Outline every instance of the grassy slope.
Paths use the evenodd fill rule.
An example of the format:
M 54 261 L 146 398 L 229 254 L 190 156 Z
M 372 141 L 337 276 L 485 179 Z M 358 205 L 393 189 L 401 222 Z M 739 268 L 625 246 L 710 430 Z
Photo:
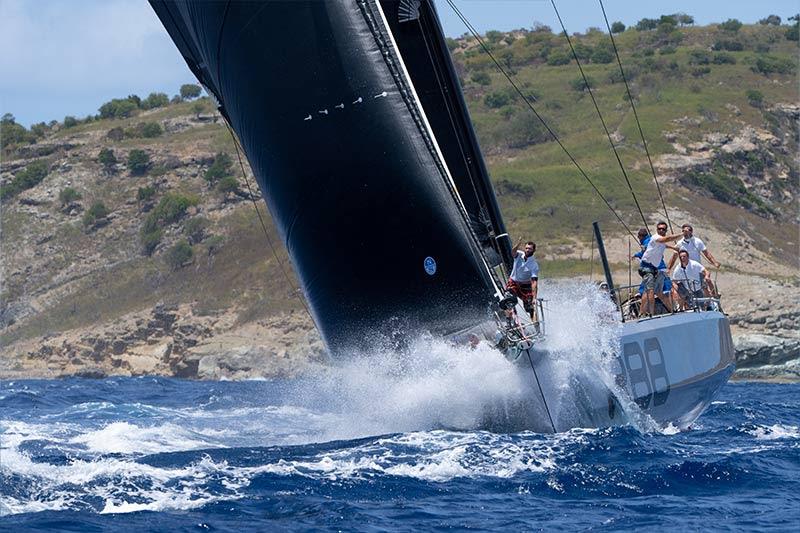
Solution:
M 99 233 L 85 234 L 77 221 L 61 223 L 52 242 L 60 244 L 48 267 L 51 278 L 71 264 L 79 250 L 98 250 L 112 267 L 102 266 L 67 286 L 67 296 L 49 300 L 34 317 L 2 336 L 3 342 L 113 319 L 123 314 L 162 301 L 169 303 L 196 301 L 200 312 L 238 305 L 242 321 L 300 305 L 277 269 L 248 201 L 215 223 L 214 232 L 226 236 L 225 250 L 209 260 L 199 244 L 194 265 L 172 273 L 161 256 L 138 256 L 118 261 L 120 243 L 105 243 Z M 458 65 L 465 73 L 464 92 L 495 183 L 506 222 L 514 235 L 530 235 L 550 248 L 577 239 L 588 244 L 591 220 L 599 219 L 613 232 L 617 229 L 611 216 L 552 141 L 514 150 L 505 148 L 495 129 L 507 119 L 503 110 L 488 109 L 483 100 L 486 93 L 505 89 L 505 80 L 490 68 L 491 86 L 480 86 L 469 80 L 477 63 L 487 63 L 478 52 L 470 60 L 461 50 L 453 54 Z M 711 65 L 711 73 L 698 79 L 687 72 L 690 48 L 709 46 L 715 38 L 715 28 L 684 28 L 685 40 L 673 55 L 652 57 L 677 62 L 685 73 L 680 77 L 644 70 L 634 53 L 649 36 L 631 30 L 619 36 L 625 66 L 639 71 L 634 84 L 643 128 L 654 157 L 672 150 L 662 133 L 675 128 L 671 121 L 684 116 L 699 117 L 710 111 L 719 116 L 718 122 L 705 121 L 687 134 L 697 139 L 709 131 L 736 132 L 744 122 L 759 127 L 765 123 L 760 110 L 747 105 L 745 90 L 756 87 L 768 102 L 798 102 L 796 77 L 776 75 L 767 78 L 750 70 L 756 51 L 733 52 L 737 65 Z M 633 205 L 587 95 L 572 91 L 569 83 L 579 75 L 575 65 L 549 66 L 534 58 L 537 47 L 520 38 L 511 47 L 521 60 L 514 65 L 519 81 L 540 95 L 537 105 L 587 171 L 632 225 L 636 224 Z M 626 136 L 620 150 L 641 201 L 656 211 L 657 199 L 631 111 L 623 98 L 624 86 L 607 81 L 614 64 L 585 66 L 587 72 L 597 83 L 596 95 L 610 127 Z M 795 230 L 792 224 L 770 222 L 740 209 L 667 186 L 668 202 L 723 230 L 745 226 L 763 234 L 771 255 L 790 263 L 797 258 L 781 246 Z M 143 148 L 155 153 L 192 154 L 234 150 L 226 129 L 218 124 L 208 124 L 153 139 L 128 139 L 115 143 L 104 139 L 84 150 L 79 163 L 100 169 L 92 158 L 102 145 L 111 146 L 120 158 L 133 148 Z M 129 127 L 140 121 L 164 120 L 193 114 L 193 104 L 181 102 L 128 119 L 95 121 L 52 134 L 53 140 L 104 132 L 115 126 Z M 101 198 L 113 208 L 122 206 L 148 178 L 138 184 L 125 175 L 78 184 L 88 198 Z M 35 219 L 24 210 L 6 204 L 2 212 L 4 258 L 8 244 L 30 232 Z M 740 31 L 751 41 L 769 40 L 771 32 L 777 37 L 769 53 L 784 57 L 796 57 L 797 49 L 773 28 L 745 27 Z M 588 262 L 564 259 L 547 261 L 548 275 L 589 272 Z M 138 218 L 127 237 L 136 247 Z M 506 114 L 527 113 L 519 101 Z M 591 45 L 604 37 L 594 33 L 583 39 Z M 734 116 L 724 104 L 735 104 L 742 116 Z M 564 45 L 555 34 L 548 39 L 559 47 Z M 208 203 L 210 193 L 201 190 L 202 201 Z M 6 286 L 5 300 L 16 289 Z M 281 261 L 286 261 L 285 251 L 281 248 Z M 34 286 L 16 290 L 37 291 Z
M 673 151 L 662 134 L 677 127 L 670 121 L 684 117 L 717 116 L 716 121 L 705 120 L 686 133 L 698 141 L 703 134 L 715 131 L 737 133 L 745 123 L 758 127 L 766 126 L 761 111 L 747 104 L 746 90 L 761 90 L 767 102 L 798 102 L 797 76 L 772 74 L 768 77 L 750 70 L 760 53 L 751 50 L 729 52 L 737 64 L 709 65 L 711 73 L 694 78 L 689 62 L 691 49 L 707 49 L 723 34 L 714 27 L 681 29 L 684 39 L 673 54 L 661 55 L 657 50 L 650 59 L 662 63 L 677 62 L 680 74 L 643 68 L 644 57 L 637 53 L 655 33 L 630 30 L 616 37 L 626 69 L 637 73 L 632 84 L 644 134 L 653 157 Z M 494 181 L 505 180 L 533 190 L 529 198 L 499 193 L 499 198 L 509 229 L 516 234 L 528 234 L 552 244 L 573 236 L 588 242 L 591 220 L 599 220 L 615 231 L 620 226 L 554 142 L 547 142 L 519 150 L 496 149 L 503 140 L 492 134 L 493 127 L 509 113 L 529 113 L 518 100 L 507 109 L 489 109 L 482 99 L 491 92 L 505 90 L 509 83 L 494 68 L 486 68 L 493 82 L 490 86 L 477 85 L 470 77 L 486 63 L 475 51 L 473 40 L 461 40 L 464 47 L 453 55 L 464 71 L 464 85 L 476 129 L 487 156 Z M 534 104 L 612 204 L 619 209 L 632 227 L 642 224 L 588 94 L 572 90 L 570 83 L 581 75 L 574 62 L 561 66 L 548 66 L 539 59 L 524 60 L 536 56 L 541 47 L 521 37 L 510 46 L 495 45 L 495 54 L 510 49 L 522 61 L 513 63 L 516 81 L 539 96 Z M 622 83 L 612 83 L 608 77 L 618 69 L 616 63 L 594 64 L 583 62 L 586 74 L 595 81 L 595 95 L 610 131 L 618 130 L 625 138 L 618 148 L 639 199 L 648 215 L 658 211 L 660 205 L 635 121 Z M 783 29 L 760 26 L 745 26 L 737 37 L 750 46 L 771 40 L 769 55 L 796 59 L 797 45 L 782 38 Z M 774 234 L 770 223 L 743 212 L 746 219 Z M 575 39 L 593 46 L 606 36 L 593 34 Z M 695 204 L 709 205 L 708 199 L 681 203 L 682 208 L 697 212 Z M 566 47 L 564 37 L 553 36 L 547 41 L 556 46 Z M 735 105 L 742 113 L 736 117 L 725 104 Z M 786 223 L 783 237 L 791 236 L 792 225 Z M 786 259 L 791 256 L 782 249 L 778 254 Z M 670 186 L 664 187 L 668 196 L 673 190 Z

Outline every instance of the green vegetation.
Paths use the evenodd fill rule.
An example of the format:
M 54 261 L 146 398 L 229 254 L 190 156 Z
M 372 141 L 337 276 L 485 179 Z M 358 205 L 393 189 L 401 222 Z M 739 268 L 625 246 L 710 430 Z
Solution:
M 143 249 L 146 255 L 152 254 L 160 240 L 163 233 L 163 228 L 182 219 L 186 214 L 188 208 L 198 203 L 198 198 L 173 192 L 169 192 L 162 197 L 158 204 L 148 215 L 141 229 L 140 234 Z
M 206 235 L 206 231 L 209 225 L 208 219 L 201 217 L 193 217 L 186 220 L 183 225 L 183 229 L 184 233 L 191 244 L 197 244 L 203 241 Z
M 795 71 L 796 65 L 794 60 L 787 58 L 768 55 L 764 55 L 757 58 L 752 71 L 767 75 L 775 73 L 784 74 L 791 74 Z
M 491 78 L 486 71 L 480 70 L 482 71 L 477 71 L 473 73 L 470 79 L 474 82 L 480 85 L 486 86 L 491 84 Z
M 166 261 L 172 270 L 177 270 L 181 268 L 191 260 L 193 256 L 193 250 L 191 245 L 184 239 L 182 239 L 169 249 L 166 255 Z
M 764 95 L 759 91 L 754 89 L 750 89 L 746 91 L 746 96 L 749 104 L 754 107 L 759 108 L 763 106 L 764 100 Z
M 717 200 L 733 205 L 738 205 L 758 212 L 765 215 L 775 213 L 764 202 L 748 190 L 740 179 L 721 168 L 718 167 L 709 172 L 693 172 L 681 178 L 681 183 L 690 187 L 696 188 L 703 192 L 708 192 Z
M 719 28 L 724 31 L 734 33 L 738 32 L 742 28 L 742 23 L 737 19 L 729 19 L 719 25 Z
M 624 32 L 626 28 L 625 24 L 620 21 L 616 21 L 611 24 L 611 31 L 615 34 Z
M 225 240 L 223 236 L 217 235 L 213 235 L 206 240 L 205 244 L 209 257 L 217 254 L 221 249 L 223 245 Z
M 138 97 L 132 96 L 125 99 L 114 99 L 101 105 L 99 112 L 101 118 L 116 118 L 118 119 L 130 117 L 139 107 L 139 101 Z
M 137 193 L 136 197 L 137 201 L 141 203 L 151 201 L 154 197 L 156 192 L 155 187 L 150 185 L 146 186 L 137 188 Z
M 83 225 L 87 227 L 95 225 L 98 221 L 107 217 L 110 212 L 103 202 L 99 201 L 95 201 L 83 216 Z
M 71 187 L 66 187 L 59 192 L 59 200 L 62 207 L 66 206 L 82 198 L 82 195 L 75 189 Z
M 227 153 L 221 152 L 216 154 L 214 161 L 206 171 L 204 175 L 205 180 L 211 185 L 214 185 L 223 178 L 231 175 L 232 159 Z
M 157 93 L 150 93 L 147 98 L 141 101 L 140 107 L 145 110 L 150 109 L 166 106 L 170 103 L 169 97 L 164 93 L 159 92 Z
M 216 190 L 225 195 L 235 193 L 239 190 L 239 186 L 238 181 L 235 177 L 231 176 L 226 176 L 219 180 L 216 186 Z
M 36 135 L 28 131 L 24 126 L 17 124 L 13 115 L 9 113 L 5 113 L 0 120 L 0 149 L 15 144 L 31 143 L 36 141 Z
M 108 148 L 104 148 L 99 151 L 98 157 L 98 161 L 103 167 L 105 171 L 110 173 L 114 171 L 118 162 L 113 151 Z
M 180 97 L 183 99 L 193 99 L 198 97 L 201 95 L 202 89 L 199 85 L 193 84 L 183 84 L 180 88 Z
M 71 128 L 76 126 L 79 124 L 78 121 L 75 117 L 71 116 L 65 116 L 65 117 L 63 121 L 63 126 L 66 128 Z
M 127 166 L 132 176 L 133 175 L 144 175 L 150 167 L 150 159 L 148 154 L 142 150 L 134 149 L 129 152 L 127 162 Z
M 6 185 L 0 187 L 0 199 L 5 200 L 23 191 L 31 188 L 39 184 L 47 175 L 49 171 L 49 166 L 47 161 L 39 160 L 31 163 L 22 171 L 16 174 L 12 180 Z

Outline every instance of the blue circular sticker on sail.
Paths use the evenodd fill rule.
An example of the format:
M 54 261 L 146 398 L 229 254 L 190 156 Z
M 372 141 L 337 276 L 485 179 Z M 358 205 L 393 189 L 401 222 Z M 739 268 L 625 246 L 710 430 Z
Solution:
M 424 268 L 426 273 L 431 276 L 435 274 L 437 267 L 436 261 L 431 257 L 429 256 L 424 259 Z

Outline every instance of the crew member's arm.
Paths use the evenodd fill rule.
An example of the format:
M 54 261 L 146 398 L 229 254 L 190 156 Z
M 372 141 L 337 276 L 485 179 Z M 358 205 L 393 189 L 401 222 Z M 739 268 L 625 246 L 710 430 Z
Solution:
M 679 255 L 676 251 L 672 256 L 669 262 L 668 267 L 668 271 L 672 271 L 675 264 L 678 259 Z
M 706 258 L 718 269 L 722 266 L 721 265 L 712 255 L 706 248 L 702 253 L 703 253 Z
M 520 238 L 517 243 L 516 243 L 512 249 L 512 254 L 515 255 L 519 251 L 524 239 Z
M 678 233 L 678 234 L 650 237 L 658 242 L 662 243 L 666 243 L 673 242 L 683 237 L 683 233 Z

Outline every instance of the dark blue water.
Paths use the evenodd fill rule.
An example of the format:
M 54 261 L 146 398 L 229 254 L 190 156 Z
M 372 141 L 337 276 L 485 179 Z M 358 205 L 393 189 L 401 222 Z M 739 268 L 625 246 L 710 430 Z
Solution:
M 149 378 L 116 379 L 0 382 L 0 495 L 0 530 L 153 531 L 316 529 L 347 530 L 488 529 L 682 529 L 796 530 L 800 519 L 800 385 L 731 384 L 689 432 L 676 433 L 644 432 L 632 427 L 575 431 L 554 435 L 434 429 L 432 418 L 403 419 L 406 426 L 420 425 L 419 430 L 373 435 L 383 413 L 390 413 L 389 428 L 397 417 L 385 401 L 369 402 L 354 414 L 341 411 L 342 403 L 311 394 L 303 397 L 297 384 L 286 382 L 195 382 Z

